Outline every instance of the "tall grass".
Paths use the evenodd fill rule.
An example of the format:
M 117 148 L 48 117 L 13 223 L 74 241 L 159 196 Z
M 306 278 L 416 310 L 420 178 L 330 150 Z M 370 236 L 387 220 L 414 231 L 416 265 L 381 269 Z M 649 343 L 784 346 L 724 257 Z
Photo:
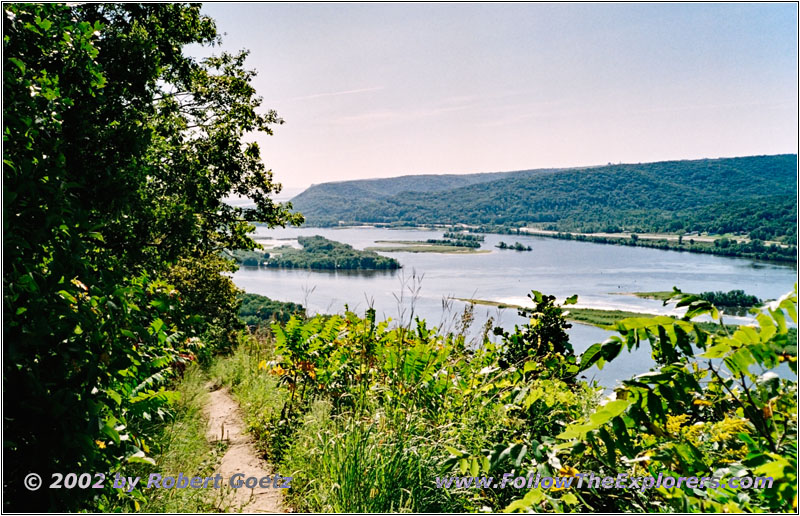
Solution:
M 465 510 L 465 500 L 451 497 L 448 491 L 434 488 L 431 473 L 438 470 L 443 459 L 441 438 L 424 429 L 412 415 L 407 422 L 388 422 L 379 416 L 373 420 L 355 419 L 352 414 L 330 417 L 330 405 L 317 404 L 295 434 L 295 439 L 285 458 L 284 466 L 295 475 L 292 503 L 301 511 L 338 512 L 456 512 Z
M 266 458 L 273 461 L 279 474 L 293 477 L 292 488 L 286 495 L 285 501 L 299 512 L 456 512 L 468 510 L 469 504 L 463 495 L 454 497 L 450 491 L 434 488 L 432 475 L 448 455 L 444 447 L 444 429 L 428 426 L 422 416 L 405 410 L 382 407 L 364 393 L 354 393 L 355 405 L 343 404 L 347 409 L 335 408 L 329 399 L 312 400 L 291 424 L 291 428 L 279 428 L 277 424 L 284 402 L 290 394 L 273 376 L 258 370 L 257 363 L 270 355 L 268 340 L 261 340 L 256 347 L 251 343 L 240 346 L 231 356 L 218 360 L 210 372 L 215 381 L 229 386 L 246 413 L 249 426 Z
M 171 421 L 161 426 L 161 431 L 154 440 L 155 444 L 152 453 L 157 465 L 136 473 L 146 479 L 146 475 L 152 472 L 177 476 L 179 472 L 187 475 L 204 477 L 212 476 L 226 448 L 222 443 L 211 445 L 206 438 L 207 421 L 203 411 L 207 398 L 207 378 L 199 366 L 191 365 L 186 371 L 182 382 L 177 385 L 176 389 L 180 394 L 180 399 L 174 405 Z M 210 489 L 148 489 L 143 498 L 137 501 L 136 509 L 145 512 L 180 513 L 215 512 L 219 510 L 219 501 L 215 496 L 218 490 Z

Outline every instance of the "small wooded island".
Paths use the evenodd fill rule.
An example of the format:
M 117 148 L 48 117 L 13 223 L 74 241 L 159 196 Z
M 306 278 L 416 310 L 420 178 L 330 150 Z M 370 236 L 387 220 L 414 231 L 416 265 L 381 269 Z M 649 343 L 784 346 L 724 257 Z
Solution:
M 364 251 L 355 249 L 350 245 L 330 240 L 319 235 L 309 237 L 298 237 L 297 241 L 303 248 L 299 249 L 289 246 L 283 246 L 272 249 L 268 252 L 250 251 L 235 251 L 228 254 L 236 260 L 239 264 L 247 266 L 263 266 L 273 268 L 299 268 L 321 270 L 393 270 L 402 267 L 396 259 L 382 256 L 372 251 Z
M 519 242 L 515 242 L 514 244 L 507 244 L 501 240 L 495 247 L 496 247 L 502 250 L 530 251 L 532 251 L 532 247 L 523 245 Z

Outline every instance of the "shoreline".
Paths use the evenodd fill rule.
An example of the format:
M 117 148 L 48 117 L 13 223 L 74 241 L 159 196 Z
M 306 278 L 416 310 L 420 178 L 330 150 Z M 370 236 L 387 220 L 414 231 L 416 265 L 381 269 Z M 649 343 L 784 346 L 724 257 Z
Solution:
M 369 225 L 354 223 L 335 226 L 304 225 L 300 227 L 326 229 L 359 229 L 368 228 L 394 230 L 425 231 L 435 231 L 447 229 L 466 230 L 472 233 L 531 236 L 594 243 L 658 249 L 668 251 L 686 252 L 747 259 L 760 262 L 785 265 L 793 265 L 796 270 L 798 263 L 796 246 L 770 241 L 764 242 L 760 251 L 742 251 L 730 246 L 743 246 L 752 245 L 747 237 L 733 237 L 701 235 L 682 236 L 677 234 L 657 233 L 592 233 L 562 232 L 525 227 L 515 228 L 485 226 L 461 224 L 433 224 L 401 226 L 394 226 L 378 223 Z M 724 238 L 731 242 L 728 247 L 718 247 L 713 243 Z M 795 255 L 773 253 L 792 249 L 795 248 Z

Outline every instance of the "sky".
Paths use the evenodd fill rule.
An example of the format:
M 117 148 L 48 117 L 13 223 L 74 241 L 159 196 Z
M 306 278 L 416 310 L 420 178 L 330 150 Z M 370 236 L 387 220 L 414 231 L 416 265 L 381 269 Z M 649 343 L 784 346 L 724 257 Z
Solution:
M 468 3 L 355 4 L 205 3 L 203 11 L 216 19 L 224 44 L 209 51 L 250 49 L 247 66 L 258 71 L 254 84 L 266 108 L 275 109 L 286 123 L 274 128 L 274 136 L 252 136 L 261 145 L 264 162 L 289 191 L 324 182 L 414 174 L 450 174 L 785 153 L 797 153 L 798 138 L 797 4 L 778 4 L 484 4 Z

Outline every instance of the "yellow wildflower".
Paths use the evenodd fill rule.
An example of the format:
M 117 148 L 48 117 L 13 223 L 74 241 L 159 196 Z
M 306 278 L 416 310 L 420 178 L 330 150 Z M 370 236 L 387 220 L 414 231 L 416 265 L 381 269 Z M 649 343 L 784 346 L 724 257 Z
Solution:
M 578 470 L 572 467 L 564 465 L 560 468 L 558 472 L 558 476 L 563 477 L 575 477 L 579 472 Z M 566 487 L 562 486 L 559 487 L 554 485 L 549 491 L 561 491 L 566 489 Z
M 710 441 L 713 442 L 721 442 L 731 439 L 739 433 L 746 432 L 747 428 L 747 421 L 744 419 L 734 419 L 726 417 L 726 418 L 712 426 Z
M 258 367 L 259 370 L 266 370 L 267 368 L 267 364 L 266 360 L 263 360 L 259 362 Z
M 697 399 L 693 401 L 693 405 L 698 406 L 710 406 L 714 405 L 710 401 L 701 399 Z
M 279 365 L 277 365 L 272 368 L 270 372 L 273 374 L 278 375 L 280 376 L 285 374 L 287 372 Z
M 684 433 L 687 440 L 691 442 L 696 445 L 700 444 L 702 435 L 705 429 L 705 423 L 699 422 L 691 426 L 686 429 Z
M 107 448 L 106 447 L 106 444 L 102 441 L 100 440 L 96 440 L 95 442 L 98 448 L 103 449 Z
M 672 434 L 680 434 L 682 426 L 684 425 L 689 418 L 689 414 L 683 414 L 678 416 L 668 415 L 667 420 L 666 427 L 667 431 Z
M 570 466 L 562 466 L 559 470 L 559 476 L 566 477 L 575 477 L 579 472 L 577 469 Z

